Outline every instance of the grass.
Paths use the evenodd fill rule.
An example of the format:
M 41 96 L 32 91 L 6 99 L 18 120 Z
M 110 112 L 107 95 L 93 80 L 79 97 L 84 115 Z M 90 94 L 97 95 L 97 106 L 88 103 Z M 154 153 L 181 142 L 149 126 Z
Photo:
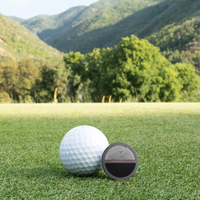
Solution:
M 0 104 L 0 199 L 196 199 L 200 199 L 200 127 L 199 123 L 200 117 L 200 103 L 171 103 L 167 104 L 163 103 L 156 104 L 152 103 L 146 104 L 139 104 Z M 114 181 L 108 178 L 102 170 L 97 174 L 90 177 L 78 177 L 68 173 L 61 163 L 59 155 L 59 146 L 62 139 L 67 132 L 74 127 L 84 124 L 94 126 L 102 131 L 106 136 L 110 144 L 116 142 L 124 142 L 129 144 L 136 150 L 139 160 L 139 164 L 138 169 L 132 178 L 125 181 Z

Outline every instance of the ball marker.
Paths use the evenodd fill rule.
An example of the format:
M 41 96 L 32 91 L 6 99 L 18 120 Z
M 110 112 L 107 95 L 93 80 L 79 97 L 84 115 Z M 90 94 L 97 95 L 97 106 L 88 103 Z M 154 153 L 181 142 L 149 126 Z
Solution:
M 125 143 L 116 143 L 109 145 L 105 150 L 102 156 L 102 166 L 104 171 L 111 179 L 118 180 L 124 180 L 128 179 L 132 177 L 136 171 L 138 166 L 138 159 L 137 155 L 135 151 L 132 147 Z

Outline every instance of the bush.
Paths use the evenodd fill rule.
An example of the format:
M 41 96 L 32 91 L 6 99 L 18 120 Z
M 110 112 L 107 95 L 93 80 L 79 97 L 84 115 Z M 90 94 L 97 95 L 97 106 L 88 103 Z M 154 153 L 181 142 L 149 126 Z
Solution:
M 12 101 L 8 93 L 4 92 L 6 91 L 1 91 L 0 94 L 0 103 L 11 103 Z

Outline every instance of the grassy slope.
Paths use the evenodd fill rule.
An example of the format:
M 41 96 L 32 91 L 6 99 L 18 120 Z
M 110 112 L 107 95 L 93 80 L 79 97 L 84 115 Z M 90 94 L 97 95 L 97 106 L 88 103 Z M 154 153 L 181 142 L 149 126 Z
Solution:
M 22 26 L 18 23 L 14 21 L 7 17 L 0 14 L 0 28 L 1 26 L 0 33 L 0 60 L 5 60 L 3 59 L 10 58 L 15 60 L 19 60 L 24 57 L 28 57 L 32 58 L 36 60 L 53 61 L 58 60 L 59 62 L 62 61 L 63 54 L 58 51 L 58 50 L 53 48 L 42 41 L 30 31 Z
M 0 146 L 0 199 L 71 199 L 189 199 L 198 199 L 200 195 L 200 185 L 199 181 L 200 177 L 200 139 L 199 135 L 200 129 L 199 123 L 200 113 L 200 104 L 182 104 L 184 103 L 156 104 L 150 104 L 37 104 L 8 104 L 0 105 L 0 131 L 1 135 Z M 90 125 L 98 128 L 105 134 L 110 144 L 116 142 L 124 142 L 129 144 L 136 150 L 139 160 L 139 166 L 137 171 L 133 177 L 126 181 L 112 181 L 101 170 L 98 174 L 91 177 L 77 177 L 70 174 L 63 166 L 59 157 L 59 145 L 66 132 L 76 126 L 85 124 Z

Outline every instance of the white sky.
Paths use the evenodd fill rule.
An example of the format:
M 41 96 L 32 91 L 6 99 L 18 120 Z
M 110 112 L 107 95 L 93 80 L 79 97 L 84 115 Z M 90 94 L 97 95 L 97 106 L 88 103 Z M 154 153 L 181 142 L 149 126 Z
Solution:
M 61 13 L 72 7 L 79 6 L 81 5 L 88 6 L 98 1 L 98 0 L 48 0 L 0 0 L 0 13 L 7 16 L 13 16 L 18 17 L 23 19 L 27 19 L 33 17 L 37 15 L 52 15 Z

